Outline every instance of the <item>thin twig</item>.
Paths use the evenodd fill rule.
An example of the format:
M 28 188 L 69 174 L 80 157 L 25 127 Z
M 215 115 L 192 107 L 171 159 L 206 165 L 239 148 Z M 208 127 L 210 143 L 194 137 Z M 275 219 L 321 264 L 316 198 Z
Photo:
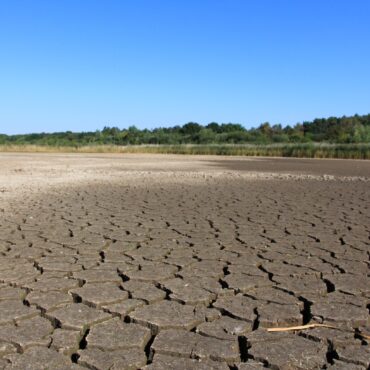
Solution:
M 309 324 L 298 326 L 287 327 L 273 328 L 267 328 L 268 333 L 269 332 L 283 332 L 301 330 L 309 329 L 319 327 L 323 327 L 340 330 L 340 328 L 335 326 L 330 325 L 326 324 L 314 323 L 313 324 Z M 370 336 L 369 335 L 358 332 L 357 335 L 362 338 L 368 340 L 370 340 Z
M 339 329 L 336 327 L 331 325 L 325 324 L 313 323 L 315 324 L 309 324 L 298 326 L 287 327 L 273 328 L 268 328 L 267 331 L 270 332 L 282 332 L 289 331 L 302 330 L 309 329 L 317 327 L 323 327 L 335 329 Z
M 365 339 L 370 340 L 370 336 L 365 334 L 362 334 L 360 331 L 359 336 Z

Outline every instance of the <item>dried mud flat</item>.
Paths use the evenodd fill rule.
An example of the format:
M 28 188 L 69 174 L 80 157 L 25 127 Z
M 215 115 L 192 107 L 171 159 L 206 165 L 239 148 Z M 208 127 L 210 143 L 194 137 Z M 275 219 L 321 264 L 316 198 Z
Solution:
M 263 369 L 369 369 L 369 309 L 370 161 L 256 159 L 133 155 L 102 155 L 0 154 L 0 369 Z M 316 323 L 332 326 L 285 332 L 268 332 L 266 328 L 295 326 Z

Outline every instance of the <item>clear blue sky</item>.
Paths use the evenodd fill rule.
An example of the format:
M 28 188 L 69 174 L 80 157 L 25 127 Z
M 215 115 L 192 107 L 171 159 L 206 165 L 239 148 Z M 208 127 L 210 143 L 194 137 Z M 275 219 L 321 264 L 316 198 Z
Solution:
M 194 121 L 204 124 L 212 121 L 241 123 L 247 127 L 256 126 L 262 122 L 290 124 L 319 117 L 370 113 L 370 0 L 135 0 L 0 0 L 0 133 L 20 133 L 50 131 L 84 131 L 102 129 L 105 125 L 123 127 L 134 125 L 141 128 L 174 125 Z

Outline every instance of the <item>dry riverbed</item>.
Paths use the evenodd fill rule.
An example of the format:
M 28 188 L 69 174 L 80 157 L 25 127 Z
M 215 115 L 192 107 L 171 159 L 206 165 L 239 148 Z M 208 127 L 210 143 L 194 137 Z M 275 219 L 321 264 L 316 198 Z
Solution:
M 369 365 L 369 317 L 370 283 L 368 275 L 370 235 L 370 161 L 211 157 L 203 156 L 87 154 L 0 154 L 0 369 L 241 369 L 366 369 Z M 327 324 L 304 330 L 270 332 L 266 329 L 298 326 L 308 324 Z

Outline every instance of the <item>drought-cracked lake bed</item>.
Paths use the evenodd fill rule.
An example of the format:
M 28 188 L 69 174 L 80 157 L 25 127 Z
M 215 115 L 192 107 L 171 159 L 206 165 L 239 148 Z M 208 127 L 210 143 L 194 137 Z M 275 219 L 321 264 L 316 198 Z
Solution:
M 5 154 L 0 155 L 0 368 L 9 369 L 142 369 L 257 369 L 265 366 L 277 369 L 366 369 L 369 365 L 369 307 L 370 161 L 362 161 L 157 155 L 51 154 Z M 284 332 L 268 332 L 267 328 L 291 327 L 306 324 L 325 324 L 331 326 Z

